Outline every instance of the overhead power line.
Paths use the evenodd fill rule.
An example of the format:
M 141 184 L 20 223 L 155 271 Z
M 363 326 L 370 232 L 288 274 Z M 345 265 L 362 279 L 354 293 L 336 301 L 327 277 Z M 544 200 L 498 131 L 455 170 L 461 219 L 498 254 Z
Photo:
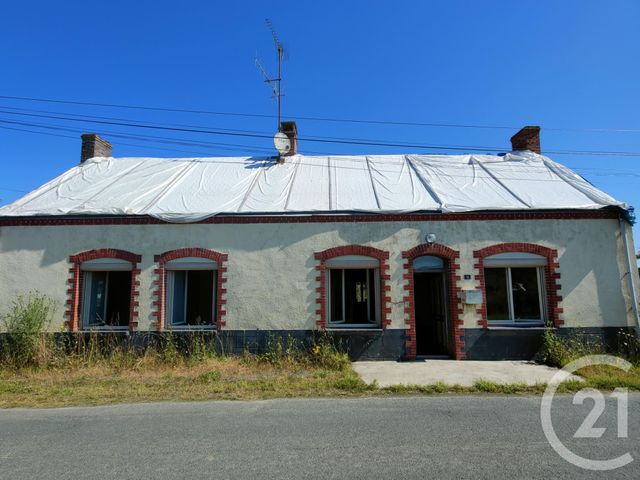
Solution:
M 31 97 L 0 95 L 0 99 L 84 106 L 168 112 L 240 117 L 269 118 L 276 118 L 276 115 L 240 112 L 219 111 L 170 107 L 158 107 L 112 103 L 66 100 Z M 461 123 L 420 122 L 393 120 L 338 118 L 314 116 L 290 115 L 284 118 L 296 120 L 343 123 L 428 127 L 471 129 L 487 129 L 518 130 L 521 126 L 501 125 L 488 125 Z M 640 129 L 636 128 L 562 128 L 544 127 L 548 131 L 555 131 L 599 133 L 640 133 Z
M 121 138 L 164 143 L 173 143 L 181 145 L 198 146 L 209 148 L 213 147 L 225 150 L 231 150 L 236 151 L 240 150 L 251 151 L 258 151 L 270 154 L 274 151 L 270 148 L 252 145 L 228 143 L 204 141 L 157 136 L 153 135 L 133 134 L 108 130 L 101 130 L 101 134 L 105 134 L 110 137 Z M 0 123 L 5 124 L 40 128 L 49 130 L 70 132 L 78 134 L 85 133 L 80 129 L 57 125 L 27 122 L 6 119 L 0 117 Z M 58 135 L 72 138 L 77 140 L 78 136 Z M 32 133 L 46 133 L 44 132 L 34 132 Z M 227 147 L 236 147 L 234 148 L 225 148 Z
M 48 110 L 13 107 L 4 105 L 0 105 L 1 110 L 2 109 L 14 110 L 16 115 L 20 112 L 25 112 L 58 115 L 63 115 L 83 119 L 91 119 L 117 121 L 130 122 L 137 122 L 139 121 L 120 117 L 102 116 L 64 112 Z M 152 125 L 165 126 L 183 128 L 214 128 L 218 130 L 231 132 L 244 133 L 261 134 L 267 136 L 272 136 L 272 132 L 241 129 L 233 129 L 222 127 L 206 127 L 198 125 L 178 123 L 152 122 L 144 120 L 147 124 Z
M 608 176 L 624 178 L 633 177 L 640 177 L 639 173 L 626 170 L 618 170 L 602 169 L 586 167 L 568 167 L 575 171 L 582 171 L 586 174 L 598 176 Z M 48 132 L 42 132 L 28 129 L 4 126 L 0 124 L 0 129 L 47 135 L 77 140 L 77 136 Z M 164 137 L 146 136 L 135 136 L 112 134 L 110 136 L 114 136 L 155 143 Z M 190 150 L 177 149 L 158 147 L 154 145 L 154 149 L 195 154 L 207 156 L 211 156 L 210 152 L 202 152 Z M 547 167 L 529 166 L 521 166 L 519 172 L 526 174 L 544 171 L 548 171 Z M 502 179 L 509 180 L 548 181 L 553 182 L 562 180 L 556 179 L 533 179 L 528 176 L 519 176 L 515 177 L 503 177 Z M 122 142 L 118 142 L 118 145 L 139 148 L 150 148 L 147 146 Z M 216 148 L 214 142 L 206 142 L 203 144 L 194 143 L 193 145 L 207 148 Z M 74 132 L 80 132 L 73 129 L 62 127 L 49 127 L 53 129 Z M 458 167 L 462 170 L 467 169 L 468 165 L 447 165 L 449 169 Z M 359 167 L 350 167 L 346 165 L 342 165 L 336 168 L 349 170 L 350 169 L 359 170 Z M 469 178 L 469 175 L 457 175 L 449 173 L 446 175 L 456 178 Z M 478 174 L 477 178 L 489 178 L 487 175 Z M 45 128 L 42 125 L 34 124 L 32 125 L 38 128 Z M 178 139 L 168 139 L 167 143 L 174 143 L 173 140 L 180 140 Z M 220 160 L 226 164 L 231 160 Z M 350 156 L 346 156 L 343 160 L 348 161 Z M 184 144 L 191 146 L 190 142 Z M 1 118 L 0 123 L 5 123 Z M 13 124 L 18 122 L 6 122 Z M 386 170 L 378 170 L 383 173 Z M 387 164 L 395 162 L 391 161 Z M 181 142 L 174 142 L 180 144 Z
M 8 127 L 0 124 L 0 129 L 36 134 L 51 136 L 55 137 L 72 139 L 75 141 L 79 140 L 77 135 L 68 135 L 49 132 L 44 132 L 22 128 Z M 183 153 L 195 154 L 207 157 L 212 155 L 212 151 L 206 152 L 189 150 L 161 147 L 155 145 L 151 148 L 157 150 L 169 151 Z M 123 142 L 118 141 L 117 146 L 129 146 L 141 149 L 148 149 L 152 147 L 148 145 Z M 162 142 L 159 140 L 140 138 L 139 141 L 150 143 Z M 222 149 L 224 148 L 205 145 L 192 145 L 205 148 L 218 149 Z M 165 142 L 168 143 L 175 143 L 180 145 L 183 143 L 177 142 Z M 120 138 L 130 138 L 127 136 L 118 136 Z M 224 149 L 225 150 L 232 150 L 237 151 L 237 149 Z M 193 146 L 190 144 L 186 144 L 184 145 Z M 137 137 L 130 137 L 135 139 Z M 0 123 L 4 123 L 1 120 Z M 113 134 L 110 136 L 116 136 Z
M 240 137 L 261 138 L 272 138 L 271 135 L 238 130 L 232 131 L 223 131 L 219 129 L 210 129 L 206 127 L 189 127 L 167 126 L 157 124 L 141 123 L 135 120 L 115 119 L 111 120 L 90 118 L 77 118 L 62 114 L 39 114 L 0 110 L 0 113 L 11 115 L 33 117 L 96 124 L 122 126 L 132 128 L 153 129 L 168 131 Z M 446 151 L 504 152 L 505 148 L 482 146 L 445 145 L 433 145 L 388 141 L 380 141 L 369 139 L 305 136 L 297 139 L 301 141 L 334 144 L 355 145 L 423 149 Z M 640 152 L 606 151 L 580 150 L 547 150 L 546 153 L 562 155 L 575 155 L 640 156 Z
M 267 156 L 272 156 L 273 152 L 272 148 L 253 145 L 205 141 L 164 136 L 146 135 L 137 133 L 133 134 L 109 130 L 101 130 L 101 133 L 106 135 L 110 138 L 121 138 L 141 141 L 149 143 L 162 143 L 221 150 L 251 152 L 257 152 Z M 0 128 L 11 130 L 22 131 L 30 133 L 47 135 L 74 139 L 77 141 L 79 135 L 86 132 L 81 129 L 49 124 L 26 122 L 11 120 L 0 117 L 0 124 L 33 127 L 49 130 L 75 133 L 76 135 L 55 134 L 50 132 L 45 132 L 13 127 L 0 126 Z M 174 149 L 164 149 L 166 150 L 189 153 L 197 153 L 209 156 L 213 156 L 211 152 L 198 152 Z M 150 148 L 139 144 L 131 144 L 118 142 L 118 145 L 126 145 L 144 148 Z M 310 153 L 325 154 L 325 152 L 306 151 Z M 162 150 L 163 148 L 155 147 Z

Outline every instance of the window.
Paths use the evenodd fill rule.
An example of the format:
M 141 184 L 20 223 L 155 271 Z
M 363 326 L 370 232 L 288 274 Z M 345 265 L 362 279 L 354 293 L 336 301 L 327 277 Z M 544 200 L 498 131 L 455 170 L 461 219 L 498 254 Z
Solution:
M 351 255 L 349 256 L 336 257 L 327 261 L 328 297 L 329 325 L 340 327 L 375 327 L 379 325 L 379 263 L 376 259 L 364 256 Z
M 124 329 L 128 328 L 131 311 L 132 264 L 128 261 L 110 258 L 83 261 L 80 268 L 84 276 L 82 304 L 82 321 L 84 328 L 95 328 Z
M 167 326 L 174 329 L 187 328 L 214 328 L 216 323 L 215 314 L 216 296 L 215 292 L 217 281 L 217 263 L 212 260 L 195 257 L 187 257 L 167 262 L 166 266 L 167 274 Z
M 431 256 L 426 255 L 417 257 L 413 260 L 413 269 L 414 273 L 429 272 L 441 272 L 445 269 L 444 261 L 442 258 Z
M 539 255 L 524 253 L 504 253 L 485 258 L 484 266 L 487 318 L 490 325 L 497 326 L 501 325 L 534 326 L 543 324 L 545 319 L 544 290 L 544 267 L 547 259 Z

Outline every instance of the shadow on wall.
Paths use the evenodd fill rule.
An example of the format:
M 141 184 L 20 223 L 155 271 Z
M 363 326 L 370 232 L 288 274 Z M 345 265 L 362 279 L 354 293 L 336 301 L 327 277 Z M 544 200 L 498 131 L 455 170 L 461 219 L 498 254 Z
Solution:
M 254 229 L 260 224 L 182 224 L 77 226 L 21 227 L 21 235 L 10 235 L 11 229 L 17 227 L 0 227 L 0 252 L 5 253 L 16 251 L 43 251 L 39 266 L 45 267 L 67 260 L 69 256 L 84 251 L 99 248 L 117 248 L 146 256 L 158 254 L 173 249 L 199 246 L 223 252 L 248 252 L 273 249 L 282 251 L 318 236 L 334 233 L 341 242 L 316 248 L 310 242 L 308 255 L 312 259 L 315 251 L 346 244 L 375 244 L 391 237 L 400 229 L 381 228 L 381 224 L 372 222 L 356 223 L 304 223 L 263 224 L 258 238 Z M 415 236 L 418 242 L 420 235 L 418 231 Z M 98 236 L 93 232 L 100 228 Z
M 618 247 L 621 241 L 620 231 L 616 229 L 608 229 L 600 232 L 598 236 L 597 255 L 593 255 L 595 250 L 583 248 L 585 241 L 583 232 L 575 232 L 570 238 L 567 247 L 558 260 L 560 265 L 561 277 L 559 282 L 561 286 L 560 293 L 564 300 L 570 295 L 592 274 L 596 287 L 581 294 L 590 296 L 586 300 L 591 304 L 600 305 L 602 314 L 609 312 L 619 312 L 623 317 L 616 321 L 616 325 L 604 325 L 608 326 L 620 326 L 627 325 L 627 318 L 628 310 L 625 304 L 624 291 L 626 271 L 621 269 L 617 259 Z M 576 319 L 564 318 L 569 322 Z M 619 279 L 616 284 L 612 279 Z
M 316 265 L 320 262 L 315 259 L 313 255 L 310 255 L 305 264 L 307 268 L 307 289 L 306 287 L 307 295 L 306 301 L 309 317 L 312 321 L 309 322 L 309 328 L 313 329 L 317 328 L 316 322 L 320 319 L 320 316 L 316 313 L 320 306 L 316 301 L 318 297 L 316 289 L 320 286 L 320 281 L 315 280 L 319 273 L 316 269 Z

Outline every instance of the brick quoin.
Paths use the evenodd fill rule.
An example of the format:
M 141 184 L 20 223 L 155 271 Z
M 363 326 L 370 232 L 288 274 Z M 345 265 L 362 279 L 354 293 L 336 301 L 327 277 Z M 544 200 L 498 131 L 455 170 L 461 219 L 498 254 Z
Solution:
M 282 223 L 327 223 L 382 222 L 469 221 L 506 220 L 537 220 L 618 219 L 619 210 L 609 209 L 585 211 L 565 210 L 529 212 L 483 212 L 449 213 L 399 214 L 313 215 L 284 215 L 262 216 L 246 215 L 242 216 L 222 215 L 216 215 L 192 224 L 243 224 Z M 19 226 L 54 226 L 77 225 L 153 225 L 172 224 L 157 218 L 143 215 L 139 216 L 114 216 L 76 217 L 72 216 L 46 217 L 6 217 L 0 218 L 0 227 Z
M 547 261 L 544 268 L 545 272 L 545 289 L 547 309 L 547 318 L 555 328 L 562 326 L 564 322 L 560 317 L 564 310 L 559 306 L 562 298 L 558 293 L 561 287 L 559 282 L 560 276 L 558 257 L 557 250 L 548 248 L 540 245 L 527 243 L 503 243 L 484 248 L 480 250 L 474 251 L 473 255 L 475 260 L 474 267 L 479 273 L 474 277 L 478 283 L 483 295 L 483 305 L 476 310 L 481 317 L 477 324 L 484 328 L 488 327 L 486 304 L 485 279 L 484 276 L 484 260 L 486 257 L 502 253 L 516 252 L 531 253 L 546 257 Z
M 78 331 L 80 327 L 80 313 L 82 310 L 82 301 L 84 278 L 84 274 L 81 269 L 81 264 L 87 261 L 106 258 L 120 259 L 132 263 L 131 279 L 129 331 L 136 331 L 138 324 L 137 319 L 139 314 L 138 309 L 139 304 L 138 300 L 140 283 L 138 279 L 140 272 L 138 265 L 141 260 L 141 256 L 127 251 L 107 248 L 86 251 L 70 256 L 69 260 L 72 265 L 69 271 L 70 276 L 68 281 L 69 287 L 67 291 L 68 298 L 66 304 L 66 308 L 65 315 L 67 318 L 65 325 L 68 330 L 74 332 Z
M 156 278 L 153 283 L 155 287 L 154 293 L 156 300 L 153 301 L 153 310 L 152 314 L 156 319 L 156 326 L 157 330 L 164 330 L 166 311 L 165 313 L 167 283 L 166 274 L 166 263 L 173 260 L 186 257 L 197 257 L 211 260 L 217 262 L 216 289 L 216 328 L 220 329 L 226 325 L 223 319 L 226 313 L 226 298 L 227 266 L 228 254 L 221 253 L 213 250 L 201 248 L 184 248 L 168 251 L 154 257 L 157 267 L 154 271 Z
M 447 296 L 449 304 L 449 322 L 452 327 L 452 337 L 454 348 L 454 358 L 459 361 L 466 358 L 464 335 L 462 331 L 463 322 L 461 318 L 463 311 L 460 301 L 460 288 L 457 283 L 461 278 L 459 274 L 459 265 L 457 261 L 460 256 L 459 252 L 443 245 L 434 243 L 435 244 L 422 244 L 402 253 L 402 257 L 405 261 L 403 279 L 407 282 L 404 288 L 405 292 L 404 299 L 406 322 L 409 326 L 405 344 L 405 355 L 407 359 L 416 359 L 416 337 L 415 300 L 413 260 L 421 256 L 434 256 L 443 259 L 446 265 L 447 285 Z
M 380 310 L 381 326 L 384 330 L 390 323 L 391 302 L 389 281 L 390 279 L 388 259 L 389 259 L 389 253 L 372 247 L 359 245 L 348 245 L 331 248 L 320 252 L 316 252 L 314 256 L 319 263 L 316 266 L 317 275 L 315 280 L 319 282 L 319 286 L 316 289 L 316 303 L 318 307 L 316 311 L 318 318 L 316 324 L 319 329 L 326 329 L 328 324 L 327 311 L 327 294 L 326 261 L 332 258 L 348 255 L 358 255 L 371 257 L 379 260 L 380 284 Z

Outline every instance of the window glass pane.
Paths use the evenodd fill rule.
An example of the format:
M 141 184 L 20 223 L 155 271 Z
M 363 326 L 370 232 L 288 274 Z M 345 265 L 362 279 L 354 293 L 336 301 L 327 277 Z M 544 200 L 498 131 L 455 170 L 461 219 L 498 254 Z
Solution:
M 125 327 L 129 324 L 131 292 L 131 271 L 93 271 L 85 273 L 87 279 L 86 284 L 86 291 L 82 302 L 87 302 L 84 311 L 86 316 L 85 325 L 89 327 Z
M 330 322 L 343 322 L 349 324 L 371 324 L 377 322 L 377 298 L 375 276 L 378 269 L 347 269 L 331 268 L 328 273 L 330 280 Z
M 330 269 L 330 297 L 331 301 L 330 310 L 330 321 L 343 321 L 342 304 L 342 269 Z
M 106 312 L 105 323 L 110 326 L 127 326 L 129 322 L 130 310 L 131 288 L 131 271 L 112 271 L 108 273 L 108 281 L 106 305 Z
M 174 325 L 178 325 L 185 324 L 185 305 L 186 299 L 185 295 L 186 289 L 186 271 L 172 271 L 168 273 L 172 278 L 172 300 L 171 323 Z
M 85 299 L 89 304 L 88 313 L 88 317 L 86 320 L 88 326 L 99 326 L 105 324 L 105 311 L 106 299 L 107 277 L 107 272 L 86 272 L 88 280 L 87 282 L 89 291 L 85 293 Z
M 368 310 L 368 303 L 369 299 L 368 290 L 367 269 L 346 269 L 344 272 L 345 309 L 346 323 L 359 324 L 365 324 L 369 323 Z
M 507 285 L 507 269 L 503 268 L 489 268 L 485 270 L 485 285 L 486 297 L 487 318 L 489 321 L 494 320 L 510 320 Z
M 541 320 L 540 303 L 540 298 L 538 288 L 538 268 L 518 268 L 512 267 L 511 273 L 513 304 L 515 320 L 523 319 L 524 320 Z
M 214 276 L 216 272 L 212 270 L 193 270 L 187 272 L 188 277 L 187 286 L 187 296 L 186 323 L 189 325 L 213 325 L 213 302 Z

